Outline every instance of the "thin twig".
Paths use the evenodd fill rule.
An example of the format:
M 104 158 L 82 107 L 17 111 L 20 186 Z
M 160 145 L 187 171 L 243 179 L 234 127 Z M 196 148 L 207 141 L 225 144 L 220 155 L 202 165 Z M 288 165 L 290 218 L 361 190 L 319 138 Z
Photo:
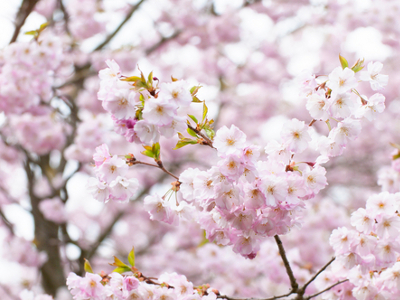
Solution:
M 164 37 L 158 42 L 156 44 L 145 50 L 146 55 L 149 55 L 160 47 L 164 44 L 168 42 L 169 41 L 174 39 L 180 35 L 182 31 L 180 30 L 175 31 L 172 35 L 168 37 Z
M 213 144 L 211 140 L 204 134 L 199 130 L 198 130 L 189 124 L 187 124 L 188 128 L 189 128 L 195 132 L 197 134 L 203 138 L 205 142 L 204 145 L 206 145 L 214 149 L 216 148 L 212 146 L 214 145 Z
M 277 234 L 274 237 L 279 249 L 279 252 L 284 264 L 285 268 L 290 280 L 292 291 L 292 293 L 297 293 L 298 289 L 298 283 L 297 283 L 292 270 L 291 268 L 284 249 L 283 246 L 282 242 Z
M 131 10 L 130 10 L 125 18 L 120 24 L 112 33 L 107 36 L 103 43 L 102 43 L 95 48 L 93 52 L 96 51 L 100 50 L 106 46 L 114 37 L 129 20 L 137 9 L 138 9 L 145 0 L 141 0 L 134 6 L 132 6 Z
M 303 295 L 305 291 L 309 284 L 311 284 L 317 277 L 320 274 L 336 259 L 334 256 L 330 261 L 323 266 L 306 284 L 305 282 L 304 286 L 300 289 L 302 293 Z
M 3 223 L 9 230 L 12 235 L 14 235 L 14 227 L 13 223 L 10 222 L 4 214 L 4 213 L 0 208 L 0 217 L 3 221 Z
M 306 298 L 303 299 L 308 300 L 315 297 L 320 295 L 321 294 L 325 292 L 342 283 L 349 281 L 349 279 L 347 279 L 337 282 L 336 283 L 321 291 L 315 294 L 311 295 Z
M 235 300 L 274 300 L 286 297 L 294 293 L 292 291 L 288 293 L 283 295 L 270 297 L 271 298 L 233 298 L 223 295 L 218 295 L 217 297 L 218 299 Z
M 139 161 L 138 162 L 137 160 L 130 163 L 135 164 L 140 164 L 149 166 L 158 168 L 160 169 L 169 175 L 173 177 L 178 180 L 179 180 L 179 177 L 178 177 L 167 170 L 163 165 L 161 161 L 158 162 L 158 164 L 153 164 L 145 162 Z

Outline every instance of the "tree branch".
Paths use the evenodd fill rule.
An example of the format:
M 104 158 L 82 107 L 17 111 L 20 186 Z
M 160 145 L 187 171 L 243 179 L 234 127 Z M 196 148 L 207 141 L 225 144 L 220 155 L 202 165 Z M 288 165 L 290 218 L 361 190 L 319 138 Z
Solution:
M 304 284 L 304 286 L 300 289 L 299 294 L 303 295 L 305 292 L 308 285 L 312 283 L 319 275 L 320 274 L 324 271 L 325 271 L 328 266 L 337 258 L 333 257 L 330 261 L 323 266 L 310 280 Z
M 179 177 L 170 172 L 164 167 L 162 162 L 160 160 L 158 164 L 153 164 L 145 162 L 135 160 L 135 161 L 130 162 L 134 165 L 136 164 L 140 164 L 145 165 L 158 168 L 165 172 L 167 174 L 173 177 L 177 180 L 179 180 Z
M 15 29 L 12 37 L 10 41 L 10 44 L 15 42 L 16 41 L 21 29 L 30 13 L 32 12 L 36 4 L 39 0 L 23 0 L 23 1 L 16 16 L 15 23 Z
M 336 283 L 321 291 L 315 294 L 311 295 L 306 298 L 303 299 L 308 300 L 315 297 L 320 295 L 321 294 L 325 292 L 342 283 L 349 281 L 349 279 L 345 279 L 347 280 L 343 280 Z
M 164 44 L 171 40 L 172 40 L 179 36 L 182 32 L 181 30 L 178 30 L 170 36 L 168 37 L 164 37 L 158 42 L 156 44 L 145 50 L 146 55 L 149 55 L 160 47 Z
M 277 234 L 274 237 L 279 249 L 279 252 L 284 264 L 285 268 L 290 280 L 292 290 L 291 293 L 297 293 L 298 289 L 298 283 L 297 283 L 292 270 L 291 268 L 284 249 L 283 246 L 282 242 Z
M 126 23 L 127 23 L 134 13 L 141 5 L 145 0 L 142 0 L 134 6 L 132 6 L 131 10 L 130 10 L 125 18 L 121 23 L 112 33 L 107 36 L 103 43 L 102 43 L 95 48 L 93 52 L 96 51 L 100 50 L 106 46 L 117 34 Z
M 201 130 L 198 130 L 189 124 L 187 124 L 188 128 L 189 128 L 195 132 L 197 134 L 203 138 L 205 142 L 204 145 L 207 145 L 212 148 L 215 149 L 215 147 L 213 147 L 213 143 L 206 135 L 201 132 Z

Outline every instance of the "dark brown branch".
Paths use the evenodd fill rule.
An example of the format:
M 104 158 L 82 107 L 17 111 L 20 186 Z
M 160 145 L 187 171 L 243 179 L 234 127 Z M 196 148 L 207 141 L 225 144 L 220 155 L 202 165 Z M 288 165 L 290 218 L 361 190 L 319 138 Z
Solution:
M 279 252 L 284 264 L 285 268 L 290 280 L 292 291 L 290 292 L 295 293 L 297 293 L 298 289 L 298 283 L 297 283 L 292 270 L 291 268 L 284 249 L 283 246 L 282 242 L 277 234 L 274 237 L 279 249 Z
M 325 292 L 342 283 L 349 281 L 349 279 L 345 279 L 345 280 L 340 281 L 319 292 L 315 294 L 309 296 L 303 299 L 308 300 L 312 298 L 316 297 Z
M 121 23 L 112 33 L 107 36 L 103 43 L 102 43 L 95 48 L 94 51 L 96 51 L 100 50 L 106 46 L 117 34 L 121 29 L 130 19 L 134 13 L 141 5 L 145 0 L 141 0 L 134 6 L 132 6 L 131 10 L 130 10 L 125 18 Z
M 10 41 L 10 44 L 15 42 L 16 41 L 21 29 L 30 13 L 32 12 L 36 4 L 39 0 L 23 0 L 23 1 L 16 16 L 15 23 L 15 27 L 13 35 Z

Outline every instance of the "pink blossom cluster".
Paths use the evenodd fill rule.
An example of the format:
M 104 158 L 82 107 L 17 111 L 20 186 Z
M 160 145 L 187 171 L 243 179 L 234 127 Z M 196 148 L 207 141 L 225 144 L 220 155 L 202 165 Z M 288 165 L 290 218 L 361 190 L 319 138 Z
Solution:
M 171 224 L 177 224 L 177 216 L 188 219 L 193 210 L 186 202 L 192 202 L 199 212 L 195 218 L 206 231 L 208 239 L 222 245 L 233 245 L 233 251 L 252 259 L 256 254 L 262 237 L 286 234 L 292 226 L 298 225 L 295 212 L 304 207 L 304 200 L 311 198 L 327 185 L 324 168 L 320 164 L 328 161 L 328 157 L 342 154 L 347 141 L 355 139 L 361 130 L 360 121 L 349 117 L 353 114 L 340 115 L 345 104 L 339 104 L 339 90 L 342 94 L 357 86 L 353 70 L 338 68 L 329 75 L 329 79 L 325 84 L 331 88 L 333 100 L 328 99 L 321 89 L 313 87 L 318 93 L 311 94 L 311 98 L 320 94 L 328 107 L 325 112 L 327 120 L 337 108 L 339 112 L 334 117 L 343 119 L 330 132 L 328 137 L 324 136 L 319 137 L 316 150 L 322 154 L 312 163 L 296 164 L 293 160 L 294 156 L 303 153 L 311 144 L 313 132 L 304 122 L 294 119 L 285 124 L 281 132 L 282 142 L 271 141 L 265 149 L 268 156 L 268 161 L 258 161 L 259 151 L 257 146 L 246 145 L 246 135 L 233 125 L 229 128 L 224 127 L 217 131 L 213 144 L 217 150 L 220 160 L 217 165 L 206 171 L 195 169 L 188 169 L 181 174 L 179 180 L 181 184 L 179 192 L 184 200 L 178 203 L 157 195 L 146 197 L 145 204 L 152 218 Z M 314 114 L 314 102 L 308 100 L 307 107 L 314 118 L 325 119 Z M 383 110 L 385 104 L 381 103 L 379 111 Z
M 305 206 L 303 201 L 313 196 L 326 186 L 325 168 L 317 164 L 312 165 L 304 164 L 297 166 L 297 171 L 287 171 L 291 153 L 299 153 L 307 148 L 307 142 L 310 138 L 307 133 L 308 127 L 303 123 L 294 118 L 282 131 L 282 136 L 286 137 L 285 143 L 292 151 L 287 150 L 288 157 L 283 158 L 279 149 L 274 149 L 275 144 L 265 147 L 269 153 L 268 161 L 258 161 L 259 147 L 246 144 L 246 135 L 233 125 L 229 128 L 223 127 L 217 131 L 213 145 L 217 149 L 220 159 L 217 165 L 206 171 L 190 168 L 181 173 L 179 179 L 181 183 L 178 195 L 180 200 L 178 204 L 157 195 L 145 197 L 145 205 L 149 211 L 151 218 L 176 225 L 178 216 L 187 219 L 195 218 L 206 231 L 208 239 L 222 245 L 232 245 L 235 252 L 249 258 L 254 258 L 258 250 L 262 238 L 268 236 L 287 233 L 292 227 L 298 224 L 295 212 Z M 298 139 L 289 134 L 290 130 L 297 130 L 299 135 Z M 198 213 L 193 214 L 195 207 Z
M 96 152 L 93 156 L 95 163 L 95 172 L 97 176 L 96 178 L 92 177 L 89 180 L 88 187 L 95 199 L 101 202 L 108 202 L 110 199 L 118 202 L 125 202 L 129 201 L 129 198 L 135 194 L 139 187 L 139 181 L 135 178 L 126 178 L 125 176 L 129 168 L 125 160 L 117 156 L 118 155 L 111 156 L 107 145 L 104 144 L 96 148 Z
M 400 160 L 397 156 L 399 155 L 399 151 L 397 148 L 393 153 L 394 158 L 392 162 L 391 166 L 386 166 L 381 168 L 378 173 L 378 185 L 381 186 L 382 190 L 385 191 L 392 193 L 400 192 Z
M 67 10 L 71 20 L 68 25 L 71 32 L 74 37 L 79 40 L 86 39 L 92 36 L 105 30 L 104 24 L 98 21 L 95 16 L 97 12 L 101 9 L 99 1 L 93 0 L 71 0 L 68 1 Z
M 318 83 L 314 75 L 304 82 L 303 87 L 303 91 L 307 97 L 307 109 L 314 120 L 321 120 L 327 122 L 334 121 L 338 124 L 331 129 L 328 136 L 321 136 L 318 142 L 321 154 L 331 157 L 341 155 L 349 140 L 355 140 L 361 131 L 361 124 L 359 120 L 364 117 L 370 121 L 375 120 L 377 113 L 382 113 L 385 108 L 385 98 L 381 93 L 376 93 L 369 98 L 360 94 L 356 89 L 359 81 L 369 82 L 373 91 L 382 90 L 387 84 L 389 76 L 378 73 L 382 70 L 382 64 L 378 62 L 370 62 L 367 67 L 367 71 L 361 71 L 358 73 L 347 67 L 346 68 L 338 67 L 331 72 L 328 77 Z
M 106 62 L 109 68 L 104 69 L 99 72 L 100 82 L 100 89 L 98 93 L 98 99 L 102 101 L 104 109 L 111 113 L 114 123 L 116 132 L 126 137 L 127 141 L 150 145 L 158 142 L 161 134 L 169 139 L 179 131 L 186 131 L 186 126 L 185 119 L 177 115 L 177 111 L 179 107 L 188 107 L 192 101 L 192 96 L 186 82 L 182 80 L 160 84 L 160 90 L 156 94 L 152 95 L 146 89 L 134 88 L 128 81 L 121 81 L 122 77 L 120 68 L 114 60 L 107 60 Z M 149 79 L 153 82 L 153 77 Z
M 99 145 L 104 141 L 106 134 L 106 129 L 100 118 L 90 118 L 81 122 L 77 130 L 77 132 L 74 141 L 75 142 L 65 149 L 64 154 L 67 159 L 72 159 L 83 163 L 90 162 L 92 158 L 93 154 L 93 148 Z
M 67 215 L 64 203 L 63 203 L 59 197 L 54 197 L 56 198 L 49 199 L 45 199 L 41 200 L 39 204 L 39 208 L 42 213 L 46 219 L 59 224 L 65 223 L 67 220 Z
M 400 230 L 400 217 L 398 213 L 400 209 L 400 193 L 391 194 L 387 192 L 383 192 L 372 196 L 367 200 L 366 208 L 360 208 L 352 214 L 351 221 L 352 229 L 342 227 L 334 230 L 330 238 L 330 243 L 334 250 L 337 260 L 335 268 L 337 270 L 335 278 L 340 279 L 348 278 L 352 286 L 352 294 L 357 300 L 382 299 L 397 299 L 400 295 L 400 264 L 398 260 L 400 256 L 400 240 L 398 234 Z
M 38 252 L 35 246 L 33 246 L 32 242 L 16 236 L 9 236 L 8 241 L 5 253 L 5 258 L 11 261 L 14 261 L 26 266 L 31 267 L 39 267 L 43 265 L 47 260 L 47 256 L 45 252 Z
M 218 130 L 213 141 L 213 146 L 217 151 L 219 158 L 218 164 L 205 171 L 189 168 L 179 175 L 179 190 L 175 197 L 167 194 L 162 197 L 158 195 L 146 196 L 144 203 L 152 219 L 176 225 L 182 220 L 196 220 L 205 231 L 209 240 L 221 245 L 232 245 L 235 252 L 249 258 L 255 258 L 263 237 L 286 234 L 292 227 L 300 225 L 296 212 L 304 209 L 304 201 L 312 198 L 327 185 L 325 168 L 320 165 L 329 161 L 329 157 L 341 155 L 348 141 L 356 139 L 361 130 L 360 118 L 364 116 L 368 119 L 373 119 L 373 112 L 382 112 L 384 108 L 384 96 L 376 93 L 368 101 L 356 91 L 357 82 L 354 70 L 339 67 L 330 73 L 326 81 L 318 84 L 313 77 L 304 84 L 308 97 L 307 108 L 314 119 L 310 126 L 297 119 L 293 119 L 285 123 L 281 131 L 280 141 L 271 141 L 264 149 L 269 158 L 265 161 L 259 160 L 260 151 L 258 146 L 246 144 L 246 134 L 233 125 L 229 129 L 225 126 Z M 158 98 L 147 95 L 144 101 L 143 91 L 139 96 L 121 81 L 120 69 L 114 61 L 107 61 L 110 68 L 100 71 L 101 85 L 99 97 L 103 101 L 103 106 L 111 112 L 115 122 L 122 121 L 124 130 L 129 126 L 143 144 L 158 142 L 159 134 L 154 140 L 154 133 L 159 131 L 175 117 L 177 107 L 183 103 L 190 104 L 191 96 L 189 92 L 185 101 L 181 100 L 179 92 L 176 98 L 172 86 L 167 98 L 162 97 L 164 91 L 162 87 Z M 382 88 L 387 83 L 387 76 L 378 74 L 382 66 L 377 63 L 370 63 L 367 71 L 361 72 L 360 79 L 370 82 L 372 89 Z M 311 126 L 317 120 L 327 121 L 330 132 L 327 136 L 316 132 Z M 295 162 L 301 154 L 317 150 L 320 154 L 313 162 Z M 146 132 L 149 139 L 143 138 L 136 126 L 141 122 L 149 122 L 153 127 Z M 135 118 L 139 109 L 144 119 L 139 121 Z M 332 129 L 328 119 L 336 120 L 337 124 Z M 123 85 L 122 92 L 115 91 L 117 84 Z M 117 101 L 113 100 L 119 92 L 122 96 Z M 140 103 L 132 99 L 137 99 L 145 106 L 142 111 Z M 172 103 L 176 104 L 174 111 L 170 110 Z M 119 164 L 127 168 L 121 158 Z M 358 98 L 353 99 L 351 92 L 355 93 Z M 116 163 L 112 168 L 118 170 Z M 104 160 L 104 154 L 99 161 Z
M 49 102 L 53 94 L 52 87 L 54 80 L 53 76 L 54 72 L 61 64 L 64 57 L 61 40 L 54 36 L 47 35 L 45 36 L 40 36 L 38 42 L 34 41 L 27 43 L 20 42 L 11 44 L 2 50 L 0 54 L 0 86 L 2 87 L 0 91 L 0 110 L 8 114 L 13 113 L 20 114 L 29 110 L 40 104 L 40 101 Z
M 17 142 L 29 151 L 36 153 L 40 155 L 46 154 L 55 149 L 61 149 L 64 145 L 66 141 L 65 128 L 62 123 L 52 119 L 47 115 L 35 115 L 27 113 L 18 116 L 14 115 L 10 117 L 10 122 L 14 131 L 13 133 L 6 133 L 12 138 L 16 138 L 16 142 Z
M 151 299 L 180 300 L 217 300 L 216 294 L 209 288 L 204 295 L 200 295 L 191 282 L 189 282 L 185 276 L 174 273 L 164 273 L 159 276 L 158 280 L 160 284 L 152 282 L 140 281 L 134 276 L 123 275 L 114 272 L 107 276 L 101 276 L 97 274 L 90 273 L 86 273 L 85 277 L 78 276 L 74 273 L 70 273 L 67 279 L 67 285 L 73 295 L 73 299 L 78 300 L 92 299 L 92 300 L 115 299 L 121 300 L 126 299 L 136 299 L 140 300 Z

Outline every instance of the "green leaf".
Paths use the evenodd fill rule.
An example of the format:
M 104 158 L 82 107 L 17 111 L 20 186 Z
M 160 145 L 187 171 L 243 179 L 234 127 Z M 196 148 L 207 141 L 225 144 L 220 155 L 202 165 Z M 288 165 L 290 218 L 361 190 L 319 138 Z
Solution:
M 88 273 L 94 273 L 91 266 L 89 261 L 87 259 L 83 259 L 85 260 L 84 266 L 84 270 Z
M 140 81 L 136 81 L 134 85 L 136 88 L 145 88 L 147 89 L 148 87 L 146 82 Z
M 339 54 L 339 59 L 343 70 L 344 69 L 347 67 L 348 67 L 348 63 L 346 59 Z
M 130 268 L 128 266 L 115 256 L 114 257 L 114 263 L 110 264 L 110 265 L 118 267 L 126 267 Z
M 210 138 L 212 141 L 215 136 L 215 134 L 214 130 L 213 130 L 209 128 L 204 128 L 204 130 L 209 138 Z
M 129 77 L 121 79 L 121 81 L 134 82 L 141 81 L 141 78 L 137 76 L 133 76 Z
M 198 85 L 200 86 L 194 86 L 190 89 L 190 93 L 194 96 L 202 86 Z
M 154 154 L 153 152 L 149 150 L 144 150 L 146 151 L 143 151 L 140 153 L 151 158 L 155 158 Z
M 182 139 L 180 140 L 185 139 L 184 135 L 179 132 L 178 133 L 179 140 L 180 139 Z
M 193 115 L 192 115 L 188 115 L 197 125 L 198 123 L 197 117 L 196 119 Z
M 153 80 L 153 70 L 148 76 L 148 83 L 151 87 L 152 86 Z
M 27 35 L 34 35 L 35 36 L 39 33 L 35 30 L 33 31 L 28 31 L 23 34 Z
M 193 98 L 192 102 L 199 103 L 203 102 L 201 101 L 195 96 L 193 96 Z
M 153 155 L 154 153 L 154 158 L 158 160 L 160 157 L 160 144 L 158 143 L 154 144 L 153 143 L 152 149 Z
M 178 142 L 176 146 L 173 150 L 176 150 L 185 146 L 189 144 L 197 144 L 197 141 L 195 140 L 188 139 L 184 139 L 179 141 Z
M 203 119 L 202 120 L 204 121 L 206 117 L 208 112 L 208 108 L 205 103 L 205 100 L 203 103 Z
M 113 272 L 116 272 L 121 274 L 127 272 L 131 272 L 131 269 L 127 266 L 123 267 L 118 267 L 113 270 Z
M 49 24 L 50 23 L 46 22 L 42 24 L 41 24 L 39 28 L 40 31 L 43 31 Z
M 360 58 L 353 66 L 351 69 L 356 73 L 358 72 L 364 68 L 363 63 L 364 63 L 364 59 L 360 60 Z
M 131 266 L 134 267 L 135 265 L 135 258 L 134 247 L 131 248 L 133 249 L 129 252 L 128 256 L 128 260 Z
M 187 128 L 187 132 L 192 136 L 197 138 L 197 136 L 196 132 L 189 128 Z

